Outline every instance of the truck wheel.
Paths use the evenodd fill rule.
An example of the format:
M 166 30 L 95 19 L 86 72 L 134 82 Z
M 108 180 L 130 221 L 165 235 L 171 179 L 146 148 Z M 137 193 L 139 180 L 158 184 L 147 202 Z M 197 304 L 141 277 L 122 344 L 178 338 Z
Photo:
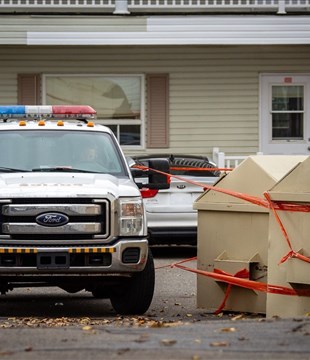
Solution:
M 115 311 L 119 314 L 124 315 L 135 314 L 137 315 L 145 313 L 148 309 L 152 301 L 154 291 L 155 281 L 155 274 L 153 257 L 149 249 L 147 262 L 145 267 L 143 271 L 136 273 L 129 279 L 125 289 L 121 293 L 117 294 L 113 294 L 110 299 L 112 305 Z

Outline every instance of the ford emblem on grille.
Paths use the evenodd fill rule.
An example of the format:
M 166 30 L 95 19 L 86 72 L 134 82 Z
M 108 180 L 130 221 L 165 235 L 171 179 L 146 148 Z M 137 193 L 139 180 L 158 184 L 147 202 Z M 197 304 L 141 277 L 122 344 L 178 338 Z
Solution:
M 68 223 L 69 219 L 66 215 L 59 213 L 43 213 L 45 214 L 38 215 L 36 218 L 36 222 L 40 225 L 44 226 L 55 227 L 64 225 Z

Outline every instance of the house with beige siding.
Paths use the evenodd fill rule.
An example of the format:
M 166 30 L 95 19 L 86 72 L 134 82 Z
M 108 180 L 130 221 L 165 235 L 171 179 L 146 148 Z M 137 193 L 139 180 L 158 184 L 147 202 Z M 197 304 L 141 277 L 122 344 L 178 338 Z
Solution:
M 217 148 L 229 155 L 245 156 L 259 152 L 266 154 L 310 154 L 310 0 L 69 0 L 0 0 L 0 104 L 87 104 L 96 108 L 98 121 L 112 128 L 126 154 L 178 153 L 199 154 L 212 158 L 213 149 Z

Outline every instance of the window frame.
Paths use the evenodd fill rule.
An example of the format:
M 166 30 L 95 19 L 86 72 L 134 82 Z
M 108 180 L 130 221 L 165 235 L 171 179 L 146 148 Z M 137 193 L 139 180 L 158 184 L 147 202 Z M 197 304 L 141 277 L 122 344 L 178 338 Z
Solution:
M 81 74 L 75 73 L 46 73 L 42 75 L 42 104 L 46 106 L 46 90 L 47 78 L 54 77 L 107 77 L 111 78 L 116 77 L 120 78 L 123 77 L 132 77 L 139 78 L 141 87 L 140 98 L 140 119 L 103 119 L 97 118 L 96 123 L 104 125 L 109 127 L 109 125 L 117 126 L 118 131 L 120 125 L 140 125 L 140 145 L 120 145 L 125 150 L 141 150 L 145 149 L 146 140 L 145 137 L 145 125 L 146 121 L 145 102 L 145 90 L 146 83 L 144 74 L 130 74 L 122 73 L 124 74 L 91 73 L 87 74 L 85 73 Z
M 304 132 L 305 124 L 305 89 L 306 91 L 304 84 L 300 84 L 296 83 L 298 84 L 270 84 L 270 95 L 271 93 L 270 101 L 270 105 L 269 103 L 270 108 L 269 111 L 271 115 L 271 125 L 270 123 L 271 129 L 270 128 L 271 136 L 271 142 L 275 142 L 276 143 L 280 141 L 304 141 L 305 137 L 305 130 Z M 302 110 L 274 110 L 273 107 L 273 91 L 274 87 L 279 87 L 286 88 L 286 89 L 290 87 L 300 87 L 302 90 Z M 283 137 L 280 136 L 276 137 L 273 136 L 273 132 L 275 128 L 273 122 L 273 115 L 277 115 L 275 114 L 280 114 L 278 115 L 285 114 L 289 115 L 298 114 L 302 114 L 301 118 L 302 136 L 300 137 L 295 137 L 291 136 Z
M 278 154 L 295 155 L 299 154 L 308 155 L 309 153 L 310 137 L 310 125 L 309 121 L 310 117 L 310 73 L 306 72 L 302 73 L 284 73 L 259 73 L 259 94 L 260 98 L 259 103 L 259 151 L 265 154 Z M 288 141 L 284 140 L 272 140 L 271 128 L 271 114 L 270 112 L 272 99 L 271 88 L 272 85 L 285 85 L 287 86 L 296 85 L 304 87 L 304 136 L 303 140 L 292 140 Z

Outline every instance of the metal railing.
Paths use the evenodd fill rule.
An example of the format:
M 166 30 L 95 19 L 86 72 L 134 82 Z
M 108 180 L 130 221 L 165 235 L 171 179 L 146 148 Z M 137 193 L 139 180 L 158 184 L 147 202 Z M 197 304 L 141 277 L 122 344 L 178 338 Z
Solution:
M 210 13 L 214 12 L 243 13 L 260 13 L 258 12 L 284 14 L 290 12 L 310 12 L 310 0 L 0 0 L 0 12 L 12 13 L 21 12 L 29 12 L 33 13 L 40 12 L 59 12 L 59 11 L 71 13 L 77 12 L 81 13 L 94 12 L 125 15 L 128 14 L 143 13 L 147 14 L 158 13 L 169 14 L 180 13 Z
M 243 155 L 245 156 L 239 155 L 231 155 L 227 156 L 224 152 L 220 152 L 218 147 L 214 147 L 213 150 L 213 161 L 216 163 L 219 168 L 224 169 L 228 169 L 237 167 L 240 163 L 248 157 L 248 155 Z M 263 155 L 263 153 L 261 152 L 257 152 L 256 155 Z

